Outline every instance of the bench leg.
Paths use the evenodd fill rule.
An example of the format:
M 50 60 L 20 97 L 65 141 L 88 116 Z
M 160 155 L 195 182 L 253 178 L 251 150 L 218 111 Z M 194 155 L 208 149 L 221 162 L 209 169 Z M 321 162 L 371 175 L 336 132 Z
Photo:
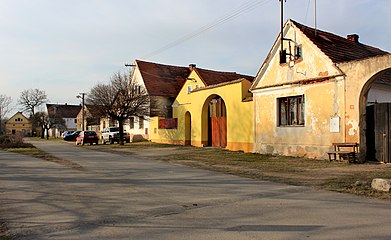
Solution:
M 330 162 L 334 160 L 336 160 L 337 156 L 336 158 L 336 153 L 328 153 L 329 159 Z M 332 157 L 333 155 L 333 159 Z

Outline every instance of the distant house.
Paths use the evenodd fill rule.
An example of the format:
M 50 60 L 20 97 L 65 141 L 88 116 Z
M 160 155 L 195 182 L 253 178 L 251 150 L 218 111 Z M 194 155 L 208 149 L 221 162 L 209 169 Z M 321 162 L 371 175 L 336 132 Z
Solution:
M 390 143 L 391 129 L 384 129 L 384 124 L 375 128 L 372 118 L 378 119 L 388 115 L 384 122 L 390 121 L 390 110 L 374 117 L 367 114 L 367 107 L 376 102 L 391 102 L 391 53 L 360 43 L 358 35 L 354 34 L 343 37 L 306 26 L 289 19 L 284 26 L 282 35 L 283 45 L 278 37 L 259 71 L 251 88 L 254 98 L 255 151 L 264 154 L 276 154 L 325 158 L 333 143 L 342 143 L 355 142 L 360 144 L 360 161 L 369 160 L 374 157 L 369 155 L 370 142 L 375 141 L 371 136 L 371 132 L 375 135 L 381 137 L 385 134 L 386 138 L 376 138 L 377 153 L 391 152 Z M 386 156 L 385 161 L 391 161 Z
M 249 152 L 253 152 L 253 111 L 252 94 L 248 91 L 254 78 L 255 77 L 240 74 L 233 72 L 225 72 L 209 70 L 199 68 L 193 64 L 189 66 L 190 73 L 182 87 L 172 106 L 173 110 L 173 118 L 157 117 L 151 118 L 150 126 L 151 130 L 150 137 L 151 141 L 198 146 L 198 147 L 209 146 L 224 148 L 237 151 L 238 150 Z
M 13 135 L 17 134 L 25 136 L 31 136 L 32 130 L 32 125 L 27 117 L 24 116 L 22 112 L 18 112 L 10 118 L 6 123 L 6 134 L 13 134 Z
M 81 109 L 81 105 L 71 105 L 64 103 L 66 104 L 46 104 L 47 111 L 49 118 L 53 119 L 58 118 L 60 118 L 64 120 L 65 124 L 65 126 L 58 126 L 49 130 L 49 136 L 54 137 L 60 137 L 61 133 L 66 130 L 76 130 L 77 128 L 77 116 Z
M 139 134 L 144 136 L 145 138 L 149 138 L 150 129 L 149 120 L 150 117 L 172 117 L 172 105 L 175 99 L 186 80 L 186 79 L 190 72 L 189 68 L 185 67 L 167 65 L 137 60 L 135 62 L 135 66 L 132 77 L 133 81 L 141 88 L 146 90 L 151 99 L 150 114 L 145 118 L 141 116 L 134 116 L 129 119 L 124 127 L 129 132 L 135 135 Z
M 99 106 L 89 105 L 91 104 L 85 104 L 84 117 L 84 128 L 85 130 L 89 130 L 96 131 L 99 135 L 103 129 L 104 128 L 108 126 L 115 125 L 113 121 L 109 119 L 105 116 L 102 116 Z M 83 128 L 83 112 L 81 108 L 77 115 L 77 130 L 82 130 Z

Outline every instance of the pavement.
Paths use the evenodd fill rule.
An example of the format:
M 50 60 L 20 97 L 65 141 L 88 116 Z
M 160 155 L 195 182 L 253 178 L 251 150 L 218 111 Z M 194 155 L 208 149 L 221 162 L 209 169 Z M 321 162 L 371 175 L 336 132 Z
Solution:
M 72 168 L 65 165 L 8 152 L 0 151 L 0 219 L 6 220 L 11 233 L 18 239 L 206 239 L 318 239 L 391 239 L 391 206 L 390 202 L 319 190 L 264 181 L 260 181 L 152 160 L 142 154 L 122 154 L 108 153 L 60 142 L 37 141 L 31 143 L 59 158 L 79 164 L 83 168 Z

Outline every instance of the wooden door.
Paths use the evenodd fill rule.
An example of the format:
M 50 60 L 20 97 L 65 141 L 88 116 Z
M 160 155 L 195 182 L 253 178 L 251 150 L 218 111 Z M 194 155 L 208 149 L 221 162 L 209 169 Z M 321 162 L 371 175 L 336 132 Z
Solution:
M 379 103 L 374 106 L 374 115 L 375 149 L 375 156 L 378 161 L 387 163 L 391 163 L 391 103 Z
M 211 127 L 212 135 L 211 133 L 212 141 L 212 146 L 215 147 L 226 147 L 227 143 L 227 133 L 226 128 L 227 130 L 226 123 L 226 117 L 211 117 Z
M 221 147 L 225 148 L 227 145 L 227 126 L 226 113 L 226 109 L 224 101 L 220 98 L 216 99 L 213 99 L 210 104 L 209 108 L 209 112 L 210 120 L 209 119 L 210 127 L 209 142 L 211 146 L 216 147 Z

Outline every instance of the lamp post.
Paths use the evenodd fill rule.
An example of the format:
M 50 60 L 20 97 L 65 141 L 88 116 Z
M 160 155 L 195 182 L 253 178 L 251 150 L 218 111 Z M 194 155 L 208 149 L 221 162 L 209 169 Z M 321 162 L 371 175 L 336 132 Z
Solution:
M 82 131 L 86 130 L 85 129 L 84 127 L 85 115 L 85 110 L 84 112 L 85 106 L 85 97 L 86 93 L 78 93 L 81 94 L 76 96 L 77 98 L 81 98 L 82 100 Z

